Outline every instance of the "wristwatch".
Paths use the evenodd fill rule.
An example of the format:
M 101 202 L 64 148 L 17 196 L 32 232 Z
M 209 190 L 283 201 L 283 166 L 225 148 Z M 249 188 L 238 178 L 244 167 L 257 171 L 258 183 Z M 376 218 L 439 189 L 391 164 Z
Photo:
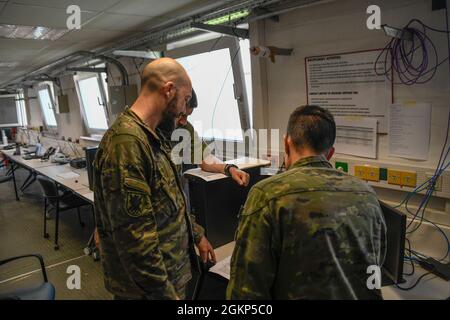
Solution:
M 232 164 L 226 164 L 224 170 L 224 174 L 229 177 L 231 176 L 230 169 L 234 167 L 234 168 L 238 169 L 238 167 L 236 165 Z

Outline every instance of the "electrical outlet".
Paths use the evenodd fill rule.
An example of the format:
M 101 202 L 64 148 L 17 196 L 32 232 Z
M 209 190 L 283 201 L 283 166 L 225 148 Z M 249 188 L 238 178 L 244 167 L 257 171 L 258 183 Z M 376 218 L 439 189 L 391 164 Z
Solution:
M 442 191 L 442 176 L 439 176 L 436 180 L 434 188 L 435 191 Z M 434 173 L 425 173 L 426 178 L 427 180 L 432 178 L 434 175 Z
M 394 170 L 388 169 L 388 182 L 389 184 L 398 185 L 402 185 L 401 176 L 401 174 L 402 172 L 398 170 Z
M 417 176 L 416 172 L 411 172 L 403 171 L 401 175 L 401 182 L 403 186 L 406 186 L 415 188 L 417 183 Z
M 363 180 L 366 180 L 366 170 L 364 166 L 355 166 L 354 169 L 354 176 Z
M 379 167 L 366 166 L 365 168 L 366 172 L 366 180 L 378 182 L 380 179 L 379 180 L 380 175 L 380 171 Z

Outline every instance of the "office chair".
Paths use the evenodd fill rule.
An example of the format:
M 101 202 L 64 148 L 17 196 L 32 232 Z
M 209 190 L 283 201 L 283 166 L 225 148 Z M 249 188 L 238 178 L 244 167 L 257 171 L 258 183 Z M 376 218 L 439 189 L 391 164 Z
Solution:
M 11 258 L 0 261 L 0 266 L 13 261 L 21 259 L 30 257 L 34 257 L 39 260 L 43 277 L 44 283 L 38 286 L 32 287 L 27 287 L 19 289 L 14 290 L 10 292 L 0 294 L 0 300 L 55 300 L 55 289 L 53 285 L 48 280 L 45 268 L 44 261 L 42 256 L 38 254 L 28 254 L 30 255 L 25 255 Z
M 5 183 L 12 180 L 14 185 L 14 189 L 17 202 L 18 201 L 19 201 L 15 176 L 15 170 L 14 168 L 10 168 L 10 174 L 7 173 L 5 176 L 1 176 L 0 179 L 0 184 L 3 183 Z M 11 167 L 13 167 L 13 164 L 11 164 Z M 7 165 L 2 165 L 5 166 Z
M 60 212 L 70 210 L 76 208 L 80 225 L 83 228 L 84 224 L 81 218 L 80 211 L 80 207 L 87 205 L 93 206 L 90 203 L 78 197 L 70 191 L 64 191 L 58 188 L 56 182 L 38 174 L 37 179 L 43 191 L 44 197 L 44 238 L 49 238 L 49 234 L 47 232 L 47 211 L 52 208 L 56 210 L 55 225 L 55 234 L 54 249 L 59 250 L 58 238 L 59 240 L 59 216 Z

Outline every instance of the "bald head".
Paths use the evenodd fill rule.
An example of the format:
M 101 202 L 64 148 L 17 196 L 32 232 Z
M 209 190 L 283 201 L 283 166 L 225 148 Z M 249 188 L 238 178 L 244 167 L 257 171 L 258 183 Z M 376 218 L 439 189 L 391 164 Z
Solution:
M 176 60 L 169 58 L 160 58 L 146 65 L 142 73 L 141 80 L 141 90 L 147 90 L 151 92 L 156 91 L 169 82 L 173 82 L 175 86 L 180 87 L 192 87 L 190 79 L 185 70 Z

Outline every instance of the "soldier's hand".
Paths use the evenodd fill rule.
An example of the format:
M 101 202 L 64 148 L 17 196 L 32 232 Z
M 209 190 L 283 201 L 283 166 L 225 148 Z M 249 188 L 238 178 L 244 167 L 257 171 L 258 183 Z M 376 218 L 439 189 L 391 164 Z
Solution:
M 206 237 L 203 236 L 200 240 L 198 244 L 196 244 L 197 247 L 199 251 L 202 262 L 205 263 L 209 260 L 213 263 L 215 264 L 216 262 L 216 257 L 213 248 L 209 242 Z
M 232 167 L 229 171 L 232 178 L 237 184 L 244 187 L 248 185 L 250 178 L 249 174 L 243 171 L 236 168 Z

